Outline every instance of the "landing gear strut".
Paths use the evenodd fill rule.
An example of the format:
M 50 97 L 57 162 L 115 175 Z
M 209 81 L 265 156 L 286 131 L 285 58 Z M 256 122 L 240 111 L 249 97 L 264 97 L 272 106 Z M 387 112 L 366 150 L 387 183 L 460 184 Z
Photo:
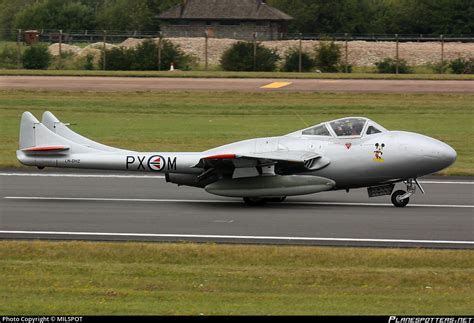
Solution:
M 253 197 L 244 197 L 243 199 L 245 204 L 249 206 L 263 206 L 265 205 L 267 201 L 263 198 Z
M 263 206 L 268 202 L 277 202 L 275 203 L 283 202 L 286 198 L 286 196 L 282 197 L 263 198 L 257 197 L 247 197 L 243 198 L 244 201 L 246 205 L 251 206 Z
M 416 191 L 416 187 L 419 187 L 420 191 L 424 194 L 425 193 L 423 189 L 416 179 L 409 179 L 405 182 L 407 189 L 407 191 L 399 190 L 396 191 L 392 194 L 391 199 L 392 202 L 395 207 L 404 207 L 409 203 L 409 199 Z

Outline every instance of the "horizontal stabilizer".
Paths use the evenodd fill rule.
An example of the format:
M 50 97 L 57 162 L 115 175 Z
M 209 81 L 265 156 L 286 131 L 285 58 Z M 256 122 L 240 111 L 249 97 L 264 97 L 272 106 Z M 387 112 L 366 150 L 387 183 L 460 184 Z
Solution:
M 26 148 L 22 149 L 22 151 L 27 153 L 32 152 L 36 153 L 38 152 L 51 153 L 55 153 L 62 152 L 66 151 L 70 149 L 68 146 L 39 146 L 37 147 Z

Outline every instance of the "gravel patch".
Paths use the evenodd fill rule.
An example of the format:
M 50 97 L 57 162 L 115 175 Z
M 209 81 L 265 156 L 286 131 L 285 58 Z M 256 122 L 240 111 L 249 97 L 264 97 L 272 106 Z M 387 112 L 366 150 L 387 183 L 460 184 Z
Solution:
M 350 65 L 357 66 L 374 66 L 375 63 L 388 57 L 394 58 L 396 54 L 396 43 L 385 41 L 374 42 L 360 41 L 350 41 L 348 44 L 348 60 Z M 399 57 L 407 61 L 409 65 L 413 66 L 426 65 L 436 63 L 441 60 L 441 43 L 437 42 L 404 42 L 399 44 Z M 205 38 L 166 38 L 175 44 L 180 46 L 185 53 L 196 57 L 198 63 L 204 64 L 205 60 Z M 444 44 L 444 60 L 451 60 L 459 57 L 468 58 L 474 58 L 474 43 L 449 42 Z M 233 39 L 211 38 L 208 41 L 208 60 L 210 65 L 219 65 L 220 59 L 225 50 L 238 41 Z M 100 51 L 103 47 L 103 42 L 98 42 L 81 49 L 76 46 L 63 44 L 62 50 L 70 52 L 74 54 L 84 56 L 88 53 L 95 55 L 100 55 Z M 280 41 L 263 41 L 262 45 L 276 50 L 282 58 L 290 48 L 299 46 L 299 40 L 284 40 Z M 131 48 L 136 46 L 141 43 L 144 39 L 129 38 L 117 45 L 106 43 L 107 50 L 118 46 L 122 47 Z M 302 44 L 303 50 L 307 52 L 314 52 L 315 48 L 319 45 L 319 41 L 309 40 L 305 40 Z M 49 47 L 50 51 L 53 55 L 58 55 L 59 51 L 59 44 L 54 44 Z M 344 56 L 344 42 L 335 42 L 342 47 Z

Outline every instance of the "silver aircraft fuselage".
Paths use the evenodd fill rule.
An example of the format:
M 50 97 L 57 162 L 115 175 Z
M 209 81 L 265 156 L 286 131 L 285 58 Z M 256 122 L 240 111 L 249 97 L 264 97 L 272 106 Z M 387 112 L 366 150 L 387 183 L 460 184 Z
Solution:
M 456 160 L 456 152 L 448 145 L 436 139 L 419 134 L 401 131 L 389 131 L 369 119 L 357 117 L 345 118 L 323 123 L 279 137 L 258 138 L 236 142 L 201 152 L 138 152 L 114 148 L 97 143 L 74 132 L 48 112 L 44 113 L 42 124 L 27 111 L 22 118 L 20 134 L 20 148 L 16 154 L 22 164 L 32 166 L 134 171 L 164 174 L 169 182 L 204 188 L 210 193 L 227 196 L 254 197 L 268 197 L 306 194 L 330 190 L 370 187 L 409 180 L 437 172 L 451 165 Z
M 286 150 L 308 150 L 322 155 L 331 161 L 325 168 L 300 173 L 329 178 L 335 181 L 338 189 L 365 187 L 388 181 L 398 181 L 415 178 L 434 173 L 450 166 L 456 158 L 456 152 L 448 145 L 436 139 L 415 133 L 399 131 L 389 131 L 363 138 L 339 138 L 318 139 L 293 134 L 285 136 L 253 139 L 235 143 L 213 149 L 205 152 L 204 156 L 210 154 L 244 154 L 250 152 L 266 150 L 270 151 L 277 147 Z M 383 155 L 375 157 L 375 143 L 384 144 Z

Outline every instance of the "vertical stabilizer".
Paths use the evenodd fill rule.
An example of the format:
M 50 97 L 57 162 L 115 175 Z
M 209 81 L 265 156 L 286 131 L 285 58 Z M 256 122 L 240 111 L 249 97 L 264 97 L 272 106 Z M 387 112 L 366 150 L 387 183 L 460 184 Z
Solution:
M 102 151 L 107 152 L 127 152 L 129 151 L 104 145 L 89 139 L 75 132 L 68 127 L 68 125 L 63 123 L 50 112 L 46 111 L 43 115 L 42 119 L 42 123 L 51 131 L 60 136 L 77 144 L 81 145 Z
M 59 147 L 66 148 L 72 153 L 80 153 L 99 152 L 96 149 L 82 145 L 76 143 L 60 136 L 50 130 L 36 119 L 30 112 L 24 112 L 21 119 L 19 142 L 20 150 L 25 150 L 37 152 L 40 151 L 55 151 L 59 149 L 50 149 Z
M 36 146 L 35 135 L 35 126 L 41 123 L 29 112 L 24 112 L 21 119 L 20 129 L 19 142 L 20 149 L 30 148 Z

